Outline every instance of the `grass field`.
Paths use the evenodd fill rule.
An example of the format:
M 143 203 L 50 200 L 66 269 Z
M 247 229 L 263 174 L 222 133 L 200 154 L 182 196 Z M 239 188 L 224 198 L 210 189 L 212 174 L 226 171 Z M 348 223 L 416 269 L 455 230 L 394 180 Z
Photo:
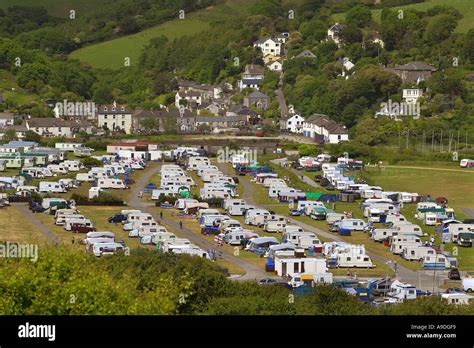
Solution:
M 0 91 L 2 94 L 5 101 L 12 103 L 16 105 L 23 105 L 28 104 L 35 101 L 39 101 L 38 97 L 29 93 L 25 91 L 17 85 L 15 77 L 9 72 L 5 70 L 0 69 Z
M 42 245 L 46 243 L 46 239 L 40 231 L 31 223 L 26 220 L 21 212 L 20 212 L 13 207 L 8 207 L 0 209 L 0 241 L 4 242 L 8 241 L 10 242 L 29 243 Z
M 394 7 L 393 9 L 403 9 L 412 8 L 420 11 L 424 11 L 435 6 L 440 5 L 451 6 L 457 9 L 464 17 L 458 22 L 458 26 L 454 32 L 465 33 L 474 27 L 474 22 L 471 20 L 474 16 L 474 2 L 471 0 L 429 0 L 427 2 L 398 7 Z M 378 10 L 372 10 L 372 14 L 374 22 L 380 23 L 381 14 L 382 10 L 376 9 Z M 345 13 L 339 13 L 332 16 L 335 21 L 340 21 L 345 19 Z
M 78 59 L 96 68 L 103 68 L 118 69 L 124 67 L 124 61 L 125 57 L 129 57 L 131 66 L 137 65 L 142 50 L 148 43 L 151 39 L 162 35 L 171 40 L 187 35 L 192 35 L 209 28 L 210 21 L 221 20 L 226 16 L 234 16 L 241 13 L 256 0 L 228 0 L 227 3 L 214 6 L 186 15 L 184 19 L 176 19 L 135 34 L 85 47 L 71 53 L 69 58 Z

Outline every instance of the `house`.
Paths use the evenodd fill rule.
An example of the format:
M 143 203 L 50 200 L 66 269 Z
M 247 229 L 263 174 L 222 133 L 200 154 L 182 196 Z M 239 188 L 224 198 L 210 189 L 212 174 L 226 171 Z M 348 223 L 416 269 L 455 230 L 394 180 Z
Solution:
M 345 57 L 341 59 L 340 62 L 343 66 L 341 76 L 348 76 L 348 75 L 355 66 L 355 64 L 350 61 L 348 57 Z
M 436 68 L 423 62 L 415 61 L 402 65 L 391 68 L 386 68 L 386 70 L 391 72 L 395 74 L 401 78 L 402 82 L 418 83 L 423 80 L 430 78 L 433 73 L 437 71 Z
M 346 127 L 341 125 L 334 121 L 329 118 L 328 116 L 320 114 L 315 114 L 306 119 L 303 123 L 303 135 L 312 138 L 321 143 L 338 143 L 342 141 L 349 141 L 348 133 Z
M 192 132 L 196 131 L 196 115 L 191 112 L 191 111 L 187 109 L 177 110 L 176 122 L 176 126 L 178 131 L 183 133 Z M 175 112 L 169 113 L 175 116 L 176 112 Z
M 240 116 L 219 116 L 215 117 L 211 116 L 196 116 L 196 128 L 199 128 L 199 126 L 205 125 L 209 126 L 212 131 L 216 128 L 231 128 L 242 127 L 247 125 L 248 121 L 247 117 L 239 115 Z
M 265 65 L 269 70 L 274 71 L 281 72 L 282 70 L 282 63 L 278 61 L 272 61 L 270 62 L 269 62 Z
M 140 152 L 153 151 L 158 150 L 159 146 L 158 143 L 143 141 L 133 140 L 128 141 L 123 141 L 118 143 L 114 143 L 107 145 L 107 153 L 114 154 L 119 153 L 119 151 L 129 151 Z
M 327 40 L 331 40 L 335 42 L 338 46 L 339 47 L 341 47 L 343 43 L 341 36 L 341 33 L 345 26 L 344 25 L 339 23 L 336 23 L 328 29 L 327 36 Z
M 239 86 L 240 90 L 242 90 L 249 87 L 258 90 L 263 81 L 265 69 L 262 66 L 254 64 L 249 64 L 245 66 L 245 70 L 242 74 L 242 78 L 239 82 Z
M 175 98 L 175 104 L 178 109 L 181 105 L 192 107 L 197 107 L 201 105 L 204 99 L 201 92 L 193 90 L 188 89 L 181 89 L 176 93 Z
M 114 100 L 113 104 L 107 105 L 103 105 L 98 108 L 98 128 L 106 129 L 112 132 L 122 131 L 128 134 L 132 134 L 132 113 L 126 105 L 118 105 Z
M 282 44 L 285 44 L 288 39 L 289 39 L 290 35 L 290 33 L 288 32 L 283 32 L 279 34 L 278 34 L 274 39 Z
M 294 57 L 295 58 L 316 58 L 316 55 L 314 54 L 309 50 L 304 50 Z
M 283 120 L 284 124 L 281 128 L 285 130 L 292 133 L 303 133 L 303 124 L 305 120 L 305 118 L 298 114 L 292 114 Z
M 202 98 L 202 101 L 211 101 L 215 99 L 220 99 L 222 96 L 224 90 L 230 87 L 224 82 L 217 86 L 211 86 L 203 84 L 199 84 L 193 81 L 179 80 L 177 85 L 179 86 L 178 90 L 196 92 L 200 94 Z
M 160 132 L 164 131 L 163 125 L 163 120 L 164 114 L 162 110 L 153 110 L 135 109 L 132 116 L 132 121 L 133 129 L 139 131 L 144 131 L 149 129 L 143 125 L 144 121 L 148 119 L 152 119 L 156 122 L 156 127 L 152 129 Z
M 11 129 L 15 131 L 15 134 L 18 139 L 24 139 L 28 130 L 26 126 L 24 125 L 15 125 L 4 128 L 0 128 L 0 139 L 3 139 L 4 134 L 9 130 Z
M 377 44 L 382 48 L 384 48 L 384 42 L 382 39 L 381 34 L 377 31 L 372 31 L 370 32 L 369 32 L 367 36 L 366 36 L 362 45 L 364 49 L 366 48 L 365 45 L 365 43 L 370 43 Z
M 259 39 L 253 43 L 253 46 L 256 47 L 260 48 L 264 56 L 268 54 L 279 56 L 281 55 L 282 43 L 276 39 L 273 39 L 269 37 L 266 37 Z
M 270 97 L 267 95 L 259 91 L 254 91 L 249 94 L 243 98 L 243 104 L 245 107 L 249 108 L 254 105 L 257 109 L 266 110 L 268 109 L 270 102 Z
M 14 118 L 15 118 L 13 113 L 5 112 L 0 112 L 0 128 L 2 128 L 14 125 Z
M 199 106 L 201 107 L 197 110 L 197 114 L 200 115 L 205 112 L 211 113 L 213 115 L 218 115 L 223 113 L 225 109 L 224 109 L 220 103 L 212 102 L 213 103 L 204 102 Z
M 408 104 L 415 104 L 419 101 L 418 100 L 422 95 L 423 91 L 420 89 L 403 89 L 403 94 L 402 94 L 404 101 Z
M 68 121 L 58 118 L 32 118 L 25 121 L 26 128 L 44 137 L 62 137 L 71 138 L 76 131 L 75 129 L 76 123 L 73 121 Z
M 280 59 L 280 57 L 275 55 L 269 54 L 265 56 L 264 55 L 263 61 L 265 65 L 269 63 L 270 62 L 275 61 Z

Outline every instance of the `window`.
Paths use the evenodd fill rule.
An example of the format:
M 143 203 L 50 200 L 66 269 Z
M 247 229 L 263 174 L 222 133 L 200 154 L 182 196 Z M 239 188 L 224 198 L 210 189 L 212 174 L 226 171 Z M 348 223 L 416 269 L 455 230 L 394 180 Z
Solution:
M 347 257 L 346 260 L 347 261 L 351 261 L 351 257 Z
M 107 107 L 105 106 L 104 105 L 103 111 L 108 111 Z
M 299 273 L 299 267 L 298 263 L 295 262 L 294 265 L 294 273 Z

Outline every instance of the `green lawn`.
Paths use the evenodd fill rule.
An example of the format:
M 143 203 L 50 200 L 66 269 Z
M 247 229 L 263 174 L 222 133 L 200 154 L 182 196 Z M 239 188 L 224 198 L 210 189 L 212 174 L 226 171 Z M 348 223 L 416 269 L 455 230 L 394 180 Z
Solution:
M 214 6 L 186 15 L 184 19 L 176 19 L 135 34 L 104 42 L 84 47 L 71 53 L 70 57 L 85 62 L 96 68 L 103 68 L 118 69 L 124 67 L 124 61 L 125 57 L 130 57 L 130 66 L 137 66 L 141 52 L 151 39 L 163 35 L 172 40 L 187 35 L 193 35 L 208 28 L 211 22 L 217 20 L 221 20 L 226 16 L 231 17 L 242 13 L 256 0 L 228 0 L 227 3 Z
M 451 6 L 457 9 L 464 17 L 458 22 L 458 26 L 454 31 L 461 33 L 465 33 L 474 27 L 474 23 L 471 18 L 474 18 L 474 2 L 471 0 L 428 0 L 430 1 L 405 6 L 397 7 L 392 8 L 395 9 L 403 9 L 412 8 L 420 11 L 424 11 L 435 6 L 440 5 Z M 380 23 L 381 14 L 382 10 L 378 9 L 376 10 L 372 10 L 373 20 L 378 23 Z M 340 21 L 345 19 L 345 13 L 339 13 L 332 16 L 335 21 Z
M 9 72 L 5 70 L 0 69 L 0 90 L 2 94 L 5 101 L 19 106 L 31 103 L 35 101 L 39 101 L 38 96 L 29 93 L 24 90 L 17 85 L 15 77 Z

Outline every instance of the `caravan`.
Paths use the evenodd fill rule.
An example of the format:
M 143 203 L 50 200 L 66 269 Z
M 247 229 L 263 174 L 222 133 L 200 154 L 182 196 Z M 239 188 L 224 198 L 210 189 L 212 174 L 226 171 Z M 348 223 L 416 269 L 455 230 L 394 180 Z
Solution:
M 123 181 L 124 180 L 119 179 L 99 178 L 97 182 L 97 187 L 101 188 L 102 189 L 125 189 L 127 188 Z
M 434 248 L 430 247 L 411 245 L 406 245 L 403 249 L 401 254 L 402 255 L 400 256 L 406 260 L 414 261 L 412 260 L 418 261 L 422 261 L 425 257 L 429 256 L 433 256 L 437 253 L 436 252 Z
M 241 245 L 242 241 L 242 240 L 246 240 L 254 238 L 258 238 L 259 236 L 258 234 L 252 231 L 241 229 L 243 230 L 239 230 L 231 232 L 226 233 L 223 239 L 224 241 L 225 242 L 231 245 Z
M 285 229 L 286 225 L 286 221 L 276 220 L 267 220 L 265 224 L 264 225 L 264 231 L 269 232 L 283 232 Z
M 371 268 L 375 267 L 375 266 L 368 255 L 355 253 L 351 252 L 344 252 L 338 254 L 336 259 L 337 261 L 337 267 L 342 268 L 350 268 L 354 267 L 359 268 Z
M 66 188 L 61 184 L 57 182 L 40 182 L 39 185 L 39 192 L 52 193 L 63 193 L 67 192 Z

